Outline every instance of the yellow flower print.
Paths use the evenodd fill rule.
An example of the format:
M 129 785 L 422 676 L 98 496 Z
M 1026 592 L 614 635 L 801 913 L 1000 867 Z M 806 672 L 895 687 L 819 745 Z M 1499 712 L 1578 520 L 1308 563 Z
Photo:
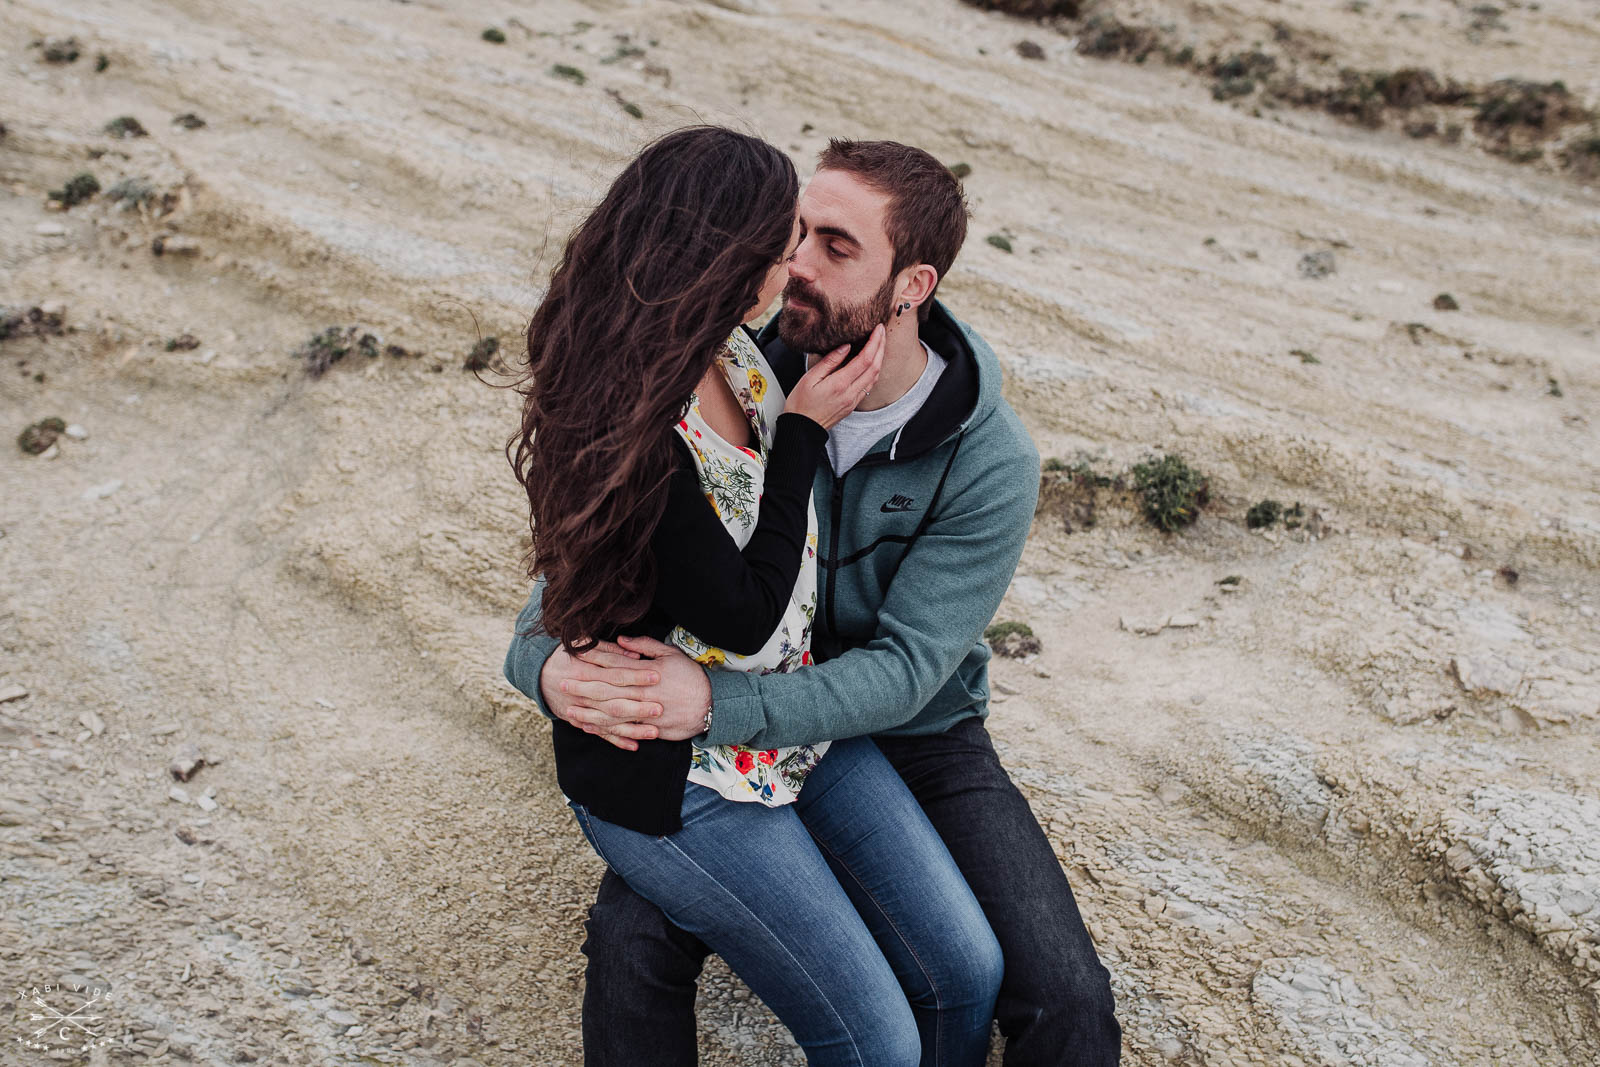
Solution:
M 764 398 L 767 388 L 767 384 L 764 377 L 759 371 L 751 370 L 748 375 L 749 387 L 752 398 L 759 403 Z
M 705 652 L 695 657 L 695 660 L 705 666 L 716 667 L 724 663 L 726 658 L 725 654 L 722 650 L 714 648 L 708 648 Z
M 713 494 L 707 491 L 704 495 L 705 495 L 714 512 L 720 517 L 721 513 Z

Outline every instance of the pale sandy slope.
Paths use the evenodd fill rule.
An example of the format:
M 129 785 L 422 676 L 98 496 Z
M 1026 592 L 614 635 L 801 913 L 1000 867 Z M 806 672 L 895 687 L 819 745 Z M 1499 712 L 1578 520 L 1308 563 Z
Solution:
M 0 409 L 7 434 L 54 413 L 89 430 L 50 460 L 0 450 L 0 680 L 32 695 L 0 706 L 0 961 L 15 986 L 77 975 L 116 983 L 108 1030 L 146 1052 L 227 1061 L 576 1064 L 582 911 L 599 870 L 555 792 L 542 724 L 498 676 L 512 617 L 523 600 L 521 504 L 501 453 L 516 405 L 457 369 L 479 326 L 515 347 L 552 249 L 642 137 L 694 119 L 739 123 L 792 150 L 803 168 L 828 135 L 893 136 L 973 166 L 974 236 L 943 293 L 1002 353 L 1011 397 L 1047 456 L 1090 452 L 1106 470 L 1173 447 L 1211 476 L 1213 510 L 1181 537 L 1159 536 L 1113 499 L 1086 533 L 1043 513 L 1003 616 L 1028 619 L 1046 642 L 1036 662 L 999 664 L 993 729 L 1057 845 L 1118 985 L 1130 1064 L 1590 1064 L 1600 1057 L 1600 751 L 1600 502 L 1595 495 L 1600 196 L 1566 178 L 1301 113 L 1262 118 L 1216 102 L 1193 75 L 1077 58 L 1067 37 L 942 1 L 926 4 L 506 3 L 493 9 L 509 43 L 490 46 L 458 5 L 367 0 L 220 4 L 111 1 L 0 8 L 0 304 L 65 301 L 72 335 L 0 342 Z M 1250 43 L 1279 18 L 1374 66 L 1418 63 L 1465 78 L 1557 76 L 1594 103 L 1600 40 L 1593 3 L 1508 10 L 1509 31 L 1473 44 L 1455 5 L 1415 2 L 1408 21 L 1331 4 L 1143 5 L 1141 18 L 1195 27 L 1196 40 Z M 53 216 L 42 202 L 94 149 L 100 182 L 138 175 L 185 194 L 169 226 L 201 241 L 199 258 L 151 257 L 158 224 L 96 202 Z M 781 1029 L 717 967 L 701 1012 L 705 1063 L 798 1063 Z M 351 360 L 313 383 L 288 353 L 329 323 L 358 323 L 425 356 Z M 166 759 L 186 739 L 220 759 L 185 788 L 217 790 L 214 814 L 167 799 Z M 1244 509 L 1265 495 L 1321 511 L 1325 536 L 1249 534 Z M 76 65 L 45 66 L 27 41 L 74 32 L 86 46 Z M 116 114 L 140 117 L 151 138 L 113 143 L 98 131 Z M 1338 273 L 1302 279 L 1300 256 L 1331 246 Z M 210 125 L 184 133 L 167 120 L 192 109 Z M 1025 35 L 1047 51 L 1030 63 L 1010 50 Z M 187 330 L 203 345 L 169 354 L 162 343 Z M 550 76 L 556 62 L 584 70 L 584 87 Z M 1195 625 L 1137 634 L 1175 612 Z M 7 1042 L 26 1021 L 0 1012 Z

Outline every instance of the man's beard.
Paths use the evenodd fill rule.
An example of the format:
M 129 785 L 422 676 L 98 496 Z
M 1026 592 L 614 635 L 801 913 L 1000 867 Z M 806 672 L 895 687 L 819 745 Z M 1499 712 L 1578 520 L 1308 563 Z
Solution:
M 851 345 L 851 358 L 863 347 L 877 324 L 888 322 L 893 305 L 893 279 L 891 275 L 873 296 L 858 304 L 840 307 L 795 277 L 790 279 L 783 292 L 784 303 L 779 320 L 779 334 L 784 343 L 794 350 L 807 353 L 825 354 L 844 344 Z M 793 298 L 802 301 L 803 305 L 792 305 Z

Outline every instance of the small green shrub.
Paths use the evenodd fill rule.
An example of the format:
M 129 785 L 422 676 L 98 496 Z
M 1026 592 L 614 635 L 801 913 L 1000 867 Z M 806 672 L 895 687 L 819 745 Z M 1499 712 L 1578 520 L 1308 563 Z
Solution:
M 26 454 L 37 455 L 46 451 L 66 429 L 66 422 L 58 417 L 49 417 L 26 427 L 17 438 L 19 448 Z
M 1150 459 L 1135 465 L 1131 470 L 1146 518 L 1159 529 L 1170 532 L 1195 521 L 1208 498 L 1208 480 L 1176 454 L 1167 454 L 1158 459 Z
M 488 368 L 499 347 L 498 337 L 491 336 L 482 339 L 476 343 L 467 356 L 463 367 L 471 372 Z
M 370 357 L 375 357 L 380 353 L 381 342 L 374 334 L 362 332 L 357 326 L 340 327 L 330 326 L 310 339 L 293 353 L 294 357 L 306 360 L 306 372 L 312 377 L 320 377 L 333 364 L 353 352 Z
M 64 208 L 69 208 L 90 198 L 99 192 L 101 187 L 97 179 L 90 172 L 81 172 L 67 181 L 62 189 L 49 192 L 50 197 L 60 202 Z
M 105 131 L 108 135 L 120 139 L 135 138 L 148 136 L 148 132 L 136 117 L 124 115 L 111 120 L 105 127 Z
M 1019 658 L 1042 651 L 1042 644 L 1027 623 L 1013 621 L 1008 621 L 990 625 L 985 631 L 984 638 L 996 654 L 1010 658 Z
M 1272 526 L 1277 523 L 1282 513 L 1282 505 L 1274 499 L 1264 499 L 1251 506 L 1246 515 L 1247 526 L 1252 529 Z
M 53 40 L 45 44 L 43 52 L 43 57 L 46 62 L 57 64 L 74 63 L 80 54 L 80 44 L 74 36 L 65 39 Z

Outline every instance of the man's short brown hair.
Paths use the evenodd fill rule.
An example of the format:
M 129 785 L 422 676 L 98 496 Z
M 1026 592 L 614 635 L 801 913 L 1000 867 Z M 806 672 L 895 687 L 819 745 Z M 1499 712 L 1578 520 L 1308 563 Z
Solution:
M 818 169 L 848 172 L 889 197 L 885 223 L 886 234 L 894 250 L 891 276 L 912 265 L 927 263 L 939 273 L 934 289 L 942 281 L 965 241 L 969 212 L 960 181 L 947 167 L 924 150 L 891 141 L 856 141 L 834 138 L 818 157 Z M 926 322 L 935 295 L 931 292 L 918 309 L 919 319 Z

